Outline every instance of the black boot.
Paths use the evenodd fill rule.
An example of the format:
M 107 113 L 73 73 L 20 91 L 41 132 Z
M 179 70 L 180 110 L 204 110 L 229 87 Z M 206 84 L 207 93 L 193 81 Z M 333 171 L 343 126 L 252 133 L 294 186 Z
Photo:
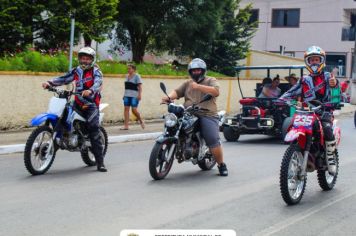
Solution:
M 105 166 L 103 165 L 105 164 L 100 164 L 102 165 L 97 165 L 97 171 L 102 172 L 107 172 L 107 170 Z
M 107 170 L 103 162 L 103 158 L 101 158 L 99 159 L 98 157 L 97 162 L 97 171 L 102 172 L 107 172 Z

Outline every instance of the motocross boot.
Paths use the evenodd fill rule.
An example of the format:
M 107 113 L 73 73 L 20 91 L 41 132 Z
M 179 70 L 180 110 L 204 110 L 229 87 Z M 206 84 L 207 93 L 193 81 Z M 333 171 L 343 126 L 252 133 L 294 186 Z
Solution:
M 335 140 L 333 141 L 325 141 L 326 147 L 326 157 L 327 161 L 328 171 L 331 175 L 335 175 L 337 170 L 336 162 L 335 157 L 336 142 Z

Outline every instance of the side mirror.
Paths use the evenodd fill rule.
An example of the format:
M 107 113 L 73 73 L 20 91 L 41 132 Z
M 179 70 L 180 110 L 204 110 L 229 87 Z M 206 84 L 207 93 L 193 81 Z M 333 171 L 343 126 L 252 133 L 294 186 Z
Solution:
M 200 103 L 202 103 L 212 99 L 214 97 L 210 94 L 208 94 L 204 95 L 204 96 Z
M 164 83 L 162 82 L 160 82 L 160 87 L 162 91 L 166 94 L 167 94 L 166 87 Z

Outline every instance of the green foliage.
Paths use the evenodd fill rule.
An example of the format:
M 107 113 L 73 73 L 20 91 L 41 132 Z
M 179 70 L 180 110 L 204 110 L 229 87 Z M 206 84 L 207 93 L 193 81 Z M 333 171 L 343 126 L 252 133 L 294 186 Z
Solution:
M 44 55 L 36 51 L 25 51 L 25 52 L 17 54 L 14 56 L 9 56 L 0 58 L 0 71 L 24 71 L 47 72 L 67 72 L 68 68 L 69 60 L 65 54 L 61 53 L 54 55 Z M 183 66 L 178 69 L 174 68 L 170 65 L 166 64 L 162 65 L 158 65 L 150 63 L 143 63 L 137 65 L 137 70 L 139 74 L 146 75 L 159 75 L 182 76 L 187 76 L 186 66 Z M 106 61 L 99 61 L 98 65 L 104 74 L 127 74 L 127 66 L 126 62 Z M 209 76 L 213 76 L 222 77 L 223 75 L 211 71 L 207 71 Z M 77 57 L 74 57 L 73 64 L 74 67 L 78 65 Z
M 6 53 L 14 53 L 18 49 L 23 48 L 25 44 L 24 40 L 30 33 L 29 29 L 22 24 L 21 17 L 24 16 L 24 12 L 22 8 L 24 1 L 22 0 L 2 0 L 0 6 L 0 56 Z
M 133 55 L 133 60 L 137 63 L 141 63 L 145 52 L 147 48 L 153 51 L 169 51 L 177 55 L 193 55 L 196 50 L 205 48 L 207 42 L 212 41 L 218 28 L 222 8 L 226 0 L 187 0 L 183 1 L 175 0 L 167 1 L 163 0 L 157 1 L 138 0 L 134 1 L 126 0 L 121 0 L 119 4 L 118 27 L 116 28 L 117 47 L 124 46 L 131 48 Z
M 228 0 L 224 9 L 221 19 L 221 28 L 212 43 L 210 49 L 209 54 L 206 58 L 206 60 L 208 67 L 214 70 L 227 75 L 234 76 L 235 72 L 234 67 L 237 66 L 237 61 L 246 57 L 249 50 L 250 44 L 249 42 L 256 30 L 257 22 L 250 22 L 250 17 L 252 8 L 250 4 L 244 8 L 239 8 L 239 4 L 240 0 Z M 205 53 L 197 51 L 196 55 L 205 55 Z M 239 14 L 236 14 L 237 10 Z

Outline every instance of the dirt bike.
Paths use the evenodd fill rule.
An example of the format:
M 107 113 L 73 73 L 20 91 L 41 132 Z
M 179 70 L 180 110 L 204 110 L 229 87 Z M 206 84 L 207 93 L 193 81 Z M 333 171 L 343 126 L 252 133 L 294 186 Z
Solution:
M 52 97 L 49 103 L 49 107 L 48 112 L 40 114 L 35 117 L 31 120 L 31 126 L 38 126 L 31 134 L 26 142 L 24 154 L 24 163 L 27 170 L 33 175 L 40 175 L 46 173 L 51 166 L 55 158 L 56 153 L 58 149 L 67 150 L 71 152 L 80 152 L 83 162 L 89 166 L 95 166 L 96 164 L 95 158 L 91 151 L 91 146 L 87 130 L 86 129 L 86 120 L 81 114 L 81 112 L 76 110 L 73 106 L 71 99 L 72 95 L 80 96 L 82 94 L 51 87 L 47 87 L 49 91 L 54 92 L 56 96 Z M 108 138 L 107 133 L 101 125 L 100 129 L 100 134 L 103 147 L 103 155 L 105 156 L 108 145 Z M 99 108 L 100 114 L 99 122 L 101 124 L 104 116 L 102 110 L 108 106 L 108 104 L 100 104 Z
M 285 142 L 290 143 L 283 157 L 280 169 L 280 189 L 283 200 L 289 205 L 293 205 L 299 203 L 303 196 L 305 190 L 307 179 L 307 172 L 312 172 L 317 171 L 317 175 L 319 186 L 326 191 L 333 189 L 335 185 L 338 176 L 339 166 L 338 146 L 341 139 L 341 129 L 337 126 L 337 122 L 332 115 L 333 125 L 333 131 L 336 142 L 336 148 L 334 154 L 336 169 L 336 173 L 333 175 L 328 172 L 326 156 L 326 149 L 320 115 L 325 113 L 326 108 L 332 110 L 333 104 L 321 103 L 317 101 L 317 106 L 307 102 L 308 109 L 298 107 L 293 117 L 293 122 L 285 138 Z
M 211 154 L 199 132 L 199 118 L 193 114 L 202 109 L 197 105 L 211 99 L 212 95 L 205 95 L 202 101 L 189 107 L 185 108 L 181 105 L 177 105 L 171 102 L 167 104 L 169 113 L 165 115 L 165 126 L 164 133 L 157 139 L 150 156 L 149 163 L 149 170 L 153 179 L 158 180 L 164 179 L 168 174 L 173 164 L 175 157 L 179 163 L 186 161 L 190 161 L 195 165 L 197 164 L 203 170 L 210 170 L 215 166 L 216 162 L 215 158 Z M 161 82 L 160 84 L 162 91 L 169 97 L 167 94 L 165 85 Z

